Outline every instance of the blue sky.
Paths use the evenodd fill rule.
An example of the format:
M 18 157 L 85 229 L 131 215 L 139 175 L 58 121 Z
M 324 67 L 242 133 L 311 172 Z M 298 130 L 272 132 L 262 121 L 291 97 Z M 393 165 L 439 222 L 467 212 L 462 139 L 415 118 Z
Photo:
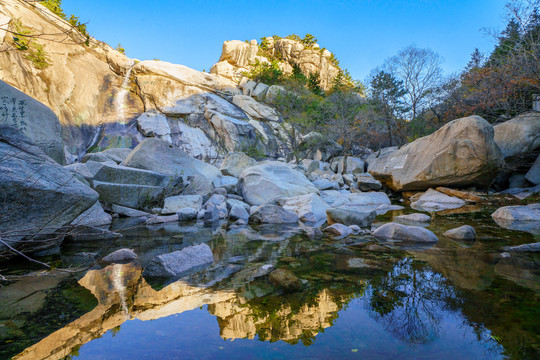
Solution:
M 444 69 L 448 74 L 464 68 L 475 46 L 485 53 L 492 50 L 494 42 L 482 28 L 501 30 L 505 23 L 504 0 L 409 0 L 385 1 L 365 0 L 351 1 L 329 0 L 294 1 L 228 0 L 217 1 L 127 0 L 62 0 L 66 14 L 75 14 L 83 22 L 88 22 L 88 30 L 94 37 L 115 47 L 118 43 L 122 44 L 128 56 L 142 60 L 155 58 L 192 67 L 198 70 L 209 69 L 219 58 L 223 41 L 254 39 L 275 34 L 282 36 L 295 33 L 301 36 L 309 32 L 317 37 L 320 45 L 335 53 L 343 67 L 347 68 L 355 79 L 364 80 L 371 70 L 404 47 L 413 43 L 420 47 L 430 47 L 445 58 Z

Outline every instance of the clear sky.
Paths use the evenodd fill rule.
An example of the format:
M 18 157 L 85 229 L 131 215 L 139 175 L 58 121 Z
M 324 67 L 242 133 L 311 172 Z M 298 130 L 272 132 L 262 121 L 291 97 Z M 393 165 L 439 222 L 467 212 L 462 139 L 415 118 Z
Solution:
M 90 34 L 114 47 L 121 42 L 128 56 L 142 60 L 155 58 L 188 66 L 198 70 L 209 69 L 219 58 L 223 41 L 254 39 L 275 34 L 282 36 L 294 33 L 302 36 L 309 32 L 317 37 L 320 45 L 335 53 L 343 67 L 347 68 L 355 79 L 364 80 L 371 70 L 404 47 L 413 43 L 420 47 L 430 47 L 445 58 L 444 69 L 447 73 L 457 72 L 464 67 L 476 46 L 483 52 L 491 51 L 495 42 L 482 28 L 501 30 L 505 23 L 504 0 L 396 0 L 392 1 L 360 0 L 355 1 L 335 0 L 284 1 L 242 0 L 200 1 L 174 0 L 63 0 L 63 7 L 66 14 L 74 14 L 87 24 Z

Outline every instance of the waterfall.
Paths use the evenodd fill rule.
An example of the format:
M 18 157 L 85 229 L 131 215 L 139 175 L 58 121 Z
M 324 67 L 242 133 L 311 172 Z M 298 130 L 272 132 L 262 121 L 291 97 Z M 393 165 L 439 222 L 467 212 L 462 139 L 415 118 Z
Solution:
M 123 277 L 123 271 L 122 273 L 123 266 L 120 264 L 113 265 L 112 284 L 114 289 L 119 295 L 123 312 L 127 316 L 129 316 L 129 311 L 127 306 L 126 297 L 126 292 L 127 288 L 124 284 Z
M 132 70 L 134 66 L 134 62 L 130 63 L 130 67 L 126 73 L 122 82 L 120 91 L 117 93 L 116 100 L 116 111 L 118 118 L 118 122 L 126 124 L 125 113 L 125 101 L 129 92 L 129 85 L 130 77 Z

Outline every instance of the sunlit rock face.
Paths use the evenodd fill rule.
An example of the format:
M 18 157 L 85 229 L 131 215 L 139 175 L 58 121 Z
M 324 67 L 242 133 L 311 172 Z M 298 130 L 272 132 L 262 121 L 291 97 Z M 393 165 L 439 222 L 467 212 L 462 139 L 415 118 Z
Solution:
M 332 297 L 327 290 L 323 290 L 315 298 L 312 305 L 304 304 L 298 309 L 293 309 L 290 304 L 284 303 L 281 307 L 270 312 L 255 308 L 254 306 L 238 298 L 225 302 L 215 303 L 209 307 L 209 312 L 217 317 L 220 328 L 220 336 L 225 339 L 235 339 L 242 338 L 253 339 L 257 334 L 261 340 L 268 341 L 282 340 L 286 342 L 297 342 L 308 332 L 312 337 L 318 334 L 320 330 L 332 326 L 332 323 L 341 307 Z
M 232 151 L 241 146 L 258 146 L 263 153 L 274 157 L 279 146 L 279 125 L 268 126 L 266 122 L 275 122 L 275 116 L 270 119 L 253 119 L 238 107 L 230 102 L 233 96 L 241 93 L 234 81 L 220 75 L 204 73 L 184 66 L 156 60 L 142 61 L 131 59 L 101 42 L 78 33 L 66 22 L 38 3 L 19 0 L 8 0 L 0 2 L 0 19 L 4 19 L 0 28 L 0 79 L 49 107 L 57 116 L 62 126 L 67 163 L 79 160 L 89 148 L 100 149 L 114 147 L 134 148 L 147 136 L 160 136 L 195 157 L 206 160 L 215 159 L 221 153 Z M 11 36 L 6 36 L 4 29 L 13 32 L 23 29 L 35 34 L 56 34 L 36 37 L 32 46 L 42 46 L 46 56 L 45 64 L 29 60 L 26 52 L 16 49 Z M 160 129 L 148 128 L 148 124 L 139 124 L 137 120 L 145 111 L 152 115 L 163 115 Z
M 285 74 L 292 73 L 293 65 L 298 65 L 304 74 L 319 73 L 320 75 L 321 87 L 326 90 L 332 87 L 332 82 L 338 74 L 340 70 L 330 59 L 332 54 L 327 50 L 320 49 L 318 45 L 311 47 L 304 45 L 299 41 L 288 39 L 276 39 L 268 37 L 265 52 L 270 55 L 280 59 L 278 62 L 280 67 Z M 253 40 L 249 43 L 237 40 L 233 40 L 224 42 L 220 59 L 211 69 L 211 73 L 221 75 L 239 82 L 243 73 L 249 70 L 253 64 L 257 62 L 262 63 L 269 63 L 269 60 L 259 48 L 257 41 Z

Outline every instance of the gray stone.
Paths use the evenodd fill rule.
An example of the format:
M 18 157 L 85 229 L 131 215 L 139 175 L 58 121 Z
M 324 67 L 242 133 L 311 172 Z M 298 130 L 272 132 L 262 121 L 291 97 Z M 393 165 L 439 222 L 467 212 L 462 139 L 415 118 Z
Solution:
M 185 179 L 191 176 L 198 175 L 203 177 L 211 182 L 220 174 L 219 170 L 215 167 L 192 157 L 179 148 L 172 145 L 163 140 L 155 138 L 147 138 L 136 147 L 132 151 L 126 159 L 122 163 L 122 165 L 141 169 L 149 170 L 167 175 L 176 176 L 181 176 Z
M 253 223 L 271 223 L 275 224 L 282 223 L 297 223 L 299 219 L 297 214 L 289 210 L 287 210 L 278 205 L 273 204 L 269 203 L 264 203 L 252 211 L 248 220 Z
M 235 204 L 231 207 L 229 214 L 229 218 L 232 220 L 236 220 L 241 219 L 245 221 L 249 221 L 249 214 L 247 210 L 242 206 Z
M 212 252 L 209 246 L 205 244 L 199 244 L 201 245 L 191 246 L 178 251 L 158 256 L 152 260 L 150 264 L 145 269 L 143 275 L 151 277 L 170 278 L 178 278 L 209 267 L 214 261 Z
M 65 169 L 30 142 L 28 138 L 13 128 L 5 126 L 0 126 L 0 191 L 2 202 L 0 209 L 0 229 L 17 230 L 10 234 L 5 234 L 2 240 L 7 241 L 14 247 L 21 250 L 42 248 L 57 244 L 19 242 L 27 235 L 46 235 L 51 234 L 69 224 L 96 203 L 98 195 L 95 191 L 81 183 L 72 173 Z M 7 249 L 1 244 L 0 253 Z M 6 256 L 13 256 L 12 252 L 8 251 Z
M 0 80 L 0 107 L 3 113 L 0 117 L 0 125 L 13 127 L 17 129 L 45 154 L 60 164 L 65 164 L 64 146 L 62 138 L 62 127 L 57 117 L 51 109 L 36 100 L 4 82 Z
M 111 208 L 112 212 L 122 216 L 129 217 L 140 217 L 147 216 L 150 214 L 149 213 L 142 211 L 114 204 L 113 204 Z
M 225 204 L 227 199 L 225 196 L 217 194 L 213 194 L 204 204 L 205 208 L 210 204 L 220 207 Z
M 252 205 L 259 205 L 269 200 L 279 197 L 289 197 L 311 193 L 318 193 L 317 188 L 313 186 L 305 176 L 301 173 L 292 169 L 286 164 L 274 161 L 268 161 L 248 168 L 243 171 L 239 180 L 239 187 L 246 202 Z
M 221 187 L 226 188 L 228 193 L 229 192 L 236 188 L 236 187 L 238 183 L 238 179 L 237 178 L 233 176 L 219 175 L 214 179 L 213 183 L 214 187 L 218 188 Z
M 170 176 L 169 176 L 151 171 L 117 165 L 102 164 L 98 171 L 94 175 L 93 180 L 103 182 L 122 184 L 130 184 L 166 187 L 171 180 Z
M 90 179 L 91 180 L 95 174 L 94 173 L 90 171 L 86 164 L 80 163 L 76 163 L 64 166 L 64 168 L 72 173 L 81 175 L 82 176 L 86 179 Z
M 450 209 L 454 209 L 459 208 L 466 205 L 465 201 L 456 197 L 449 196 L 432 189 L 430 189 L 410 203 L 412 208 L 416 210 L 429 212 L 434 211 L 438 211 Z
M 525 244 L 522 245 L 510 247 L 506 249 L 507 251 L 516 252 L 540 252 L 540 242 Z
M 329 205 L 322 200 L 319 195 L 311 193 L 287 198 L 280 198 L 276 201 L 285 209 L 290 210 L 297 214 L 302 222 L 317 222 L 326 218 L 326 212 L 329 207 Z
M 476 238 L 476 234 L 475 229 L 471 226 L 467 225 L 463 225 L 463 226 L 453 229 L 446 231 L 443 235 L 452 239 L 457 240 L 466 240 L 468 241 L 473 240 Z
M 540 114 L 532 112 L 524 114 L 498 125 L 494 126 L 494 138 L 504 157 L 506 158 L 512 156 L 524 154 L 540 147 Z
M 248 156 L 242 152 L 229 152 L 225 158 L 220 168 L 222 174 L 233 177 L 238 178 L 244 169 L 253 166 L 257 164 L 256 160 Z
M 158 224 L 171 222 L 175 222 L 179 220 L 179 216 L 176 214 L 172 215 L 165 216 L 155 215 L 146 220 L 146 224 Z
M 102 258 L 103 261 L 109 263 L 126 263 L 134 260 L 137 259 L 137 256 L 133 249 L 120 249 L 113 252 Z
M 331 236 L 340 238 L 345 237 L 353 233 L 353 230 L 349 227 L 345 225 L 337 223 L 336 223 L 323 229 L 323 232 L 326 233 Z
M 252 90 L 251 95 L 252 97 L 259 101 L 263 101 L 265 98 L 267 91 L 268 93 L 269 86 L 265 84 L 261 83 L 260 83 Z
M 337 181 L 333 181 L 323 178 L 319 178 L 315 180 L 312 183 L 317 189 L 321 191 L 328 190 L 339 190 L 340 186 L 338 182 Z
M 229 198 L 231 199 L 227 199 L 226 204 L 227 202 L 227 207 L 229 210 L 235 205 L 237 205 L 243 207 L 249 214 L 250 208 L 249 204 L 246 203 L 240 200 Z
M 83 156 L 81 160 L 82 163 L 86 163 L 90 161 L 99 162 L 107 162 L 111 161 L 115 163 L 115 164 L 119 164 L 126 159 L 129 154 L 132 150 L 129 148 L 111 148 L 100 152 L 92 153 L 88 153 Z
M 171 129 L 167 121 L 167 119 L 164 115 L 155 113 L 143 113 L 137 120 L 137 124 L 139 129 L 144 136 L 151 137 L 157 137 L 162 139 L 168 142 L 172 142 L 170 135 L 171 133 Z
M 365 168 L 365 165 L 363 161 L 359 158 L 348 156 L 347 156 L 345 160 L 345 171 L 343 172 L 355 174 L 358 173 L 363 173 Z
M 227 197 L 227 190 L 225 188 L 221 187 L 217 187 L 212 190 L 211 195 L 217 194 L 222 196 Z
M 137 209 L 149 204 L 156 198 L 162 194 L 165 189 L 162 187 L 132 184 L 123 184 L 109 183 L 94 181 L 94 190 L 99 194 L 99 198 L 102 202 L 124 206 Z
M 372 176 L 371 174 L 367 173 L 361 173 L 355 175 L 357 182 L 357 186 L 359 190 L 364 191 L 377 191 L 381 189 L 382 187 L 381 183 Z
M 177 213 L 180 209 L 187 208 L 194 208 L 197 212 L 202 209 L 202 200 L 203 200 L 201 195 L 177 195 L 179 196 L 167 197 L 164 201 L 164 205 L 162 210 L 162 214 L 172 214 Z
M 399 222 L 407 224 L 427 223 L 431 222 L 431 217 L 425 214 L 416 213 L 414 214 L 396 216 L 393 220 Z
M 371 225 L 376 218 L 377 214 L 374 210 L 368 211 L 363 211 L 352 208 L 340 207 L 342 208 L 330 208 L 326 210 L 327 216 L 327 222 L 331 225 L 337 223 L 347 225 L 357 225 L 361 227 L 367 227 Z
M 502 207 L 495 211 L 491 216 L 499 226 L 510 229 L 529 232 L 536 235 L 540 235 L 540 203 L 532 204 L 524 206 L 510 206 Z
M 438 241 L 437 236 L 431 231 L 421 227 L 413 226 L 408 226 L 396 223 L 388 223 L 381 226 L 374 231 L 373 234 L 376 238 L 386 240 L 398 240 L 406 242 L 410 242 L 433 243 Z
M 179 221 L 188 221 L 197 219 L 198 213 L 199 212 L 195 209 L 187 207 L 188 208 L 183 208 L 178 211 L 177 213 Z
M 434 133 L 419 139 L 386 156 L 378 158 L 369 165 L 369 172 L 375 177 L 396 191 L 423 190 L 433 187 L 442 186 L 462 187 L 471 186 L 484 186 L 490 183 L 504 163 L 502 154 L 493 137 L 494 133 L 493 128 L 487 121 L 478 116 L 471 116 L 449 122 Z
M 524 174 L 515 174 L 510 177 L 509 182 L 509 188 L 529 188 L 532 184 L 526 179 L 526 175 Z
M 534 163 L 527 173 L 525 177 L 528 181 L 535 185 L 540 185 L 540 154 L 536 159 Z
M 93 205 L 87 210 L 77 217 L 71 224 L 75 226 L 81 225 L 88 226 L 97 226 L 110 225 L 112 221 L 112 217 L 104 211 L 98 200 L 94 205 Z

